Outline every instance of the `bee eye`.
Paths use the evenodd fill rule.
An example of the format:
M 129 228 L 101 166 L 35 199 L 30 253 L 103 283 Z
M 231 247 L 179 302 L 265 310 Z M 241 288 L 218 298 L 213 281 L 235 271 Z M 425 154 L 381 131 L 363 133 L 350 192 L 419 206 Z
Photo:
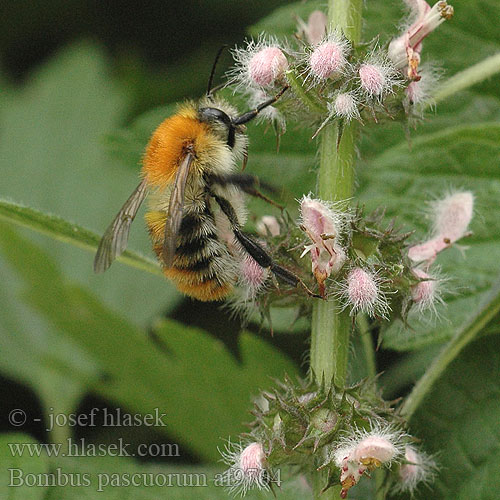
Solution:
M 215 108 L 201 108 L 199 111 L 201 121 L 207 121 L 212 122 L 216 121 L 225 124 L 228 128 L 231 126 L 232 122 L 230 118 L 226 113 L 219 109 Z

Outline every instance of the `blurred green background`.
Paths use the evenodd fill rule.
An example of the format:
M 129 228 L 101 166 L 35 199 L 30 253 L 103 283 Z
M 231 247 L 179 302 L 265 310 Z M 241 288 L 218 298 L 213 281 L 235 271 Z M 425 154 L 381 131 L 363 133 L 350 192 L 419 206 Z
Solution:
M 15 431 L 7 419 L 11 409 L 25 409 L 29 421 L 17 429 L 24 434 L 2 440 L 59 442 L 71 435 L 92 442 L 113 442 L 122 437 L 130 443 L 179 443 L 180 457 L 143 457 L 147 467 L 215 463 L 224 438 L 237 436 L 250 419 L 251 400 L 259 390 L 272 387 L 274 378 L 306 372 L 308 321 L 293 324 L 293 311 L 275 315 L 275 337 L 255 323 L 242 333 L 240 324 L 217 306 L 202 304 L 181 297 L 166 280 L 117 262 L 101 276 L 93 275 L 91 247 L 135 186 L 143 148 L 156 125 L 172 111 L 171 103 L 203 94 L 215 54 L 222 44 L 234 45 L 263 28 L 278 35 L 293 33 L 296 15 L 304 16 L 323 2 L 234 1 L 174 2 L 149 1 L 144 3 L 63 1 L 29 2 L 1 2 L 0 29 L 0 197 L 60 217 L 72 224 L 43 219 L 38 227 L 55 225 L 60 239 L 79 244 L 84 250 L 11 223 L 15 220 L 33 226 L 32 214 L 0 204 L 0 388 L 2 396 L 1 431 Z M 362 129 L 358 167 L 358 197 L 370 209 L 386 205 L 388 218 L 396 215 L 404 229 L 416 229 L 415 242 L 426 234 L 425 201 L 453 188 L 474 190 L 477 209 L 465 259 L 457 248 L 438 258 L 443 273 L 450 277 L 440 319 L 410 317 L 410 329 L 396 323 L 387 330 L 376 360 L 386 397 L 404 396 L 448 339 L 469 320 L 490 295 L 500 270 L 500 176 L 500 87 L 496 76 L 440 103 L 414 131 L 396 123 Z M 433 498 L 493 498 L 500 487 L 495 469 L 500 462 L 498 444 L 500 362 L 497 347 L 500 321 L 498 316 L 483 329 L 492 348 L 474 343 L 449 370 L 412 424 L 431 452 L 440 452 L 443 471 Z M 433 60 L 447 77 L 500 50 L 500 33 L 495 22 L 500 16 L 498 0 L 456 0 L 456 15 L 425 42 L 424 58 Z M 290 123 L 278 155 L 273 134 L 254 124 L 248 128 L 251 142 L 249 170 L 268 180 L 287 179 L 286 199 L 292 200 L 315 188 L 316 144 L 310 140 L 311 132 Z M 157 408 L 168 415 L 166 428 L 60 428 L 45 432 L 48 413 L 88 413 L 92 408 L 148 413 Z M 380 33 L 382 43 L 392 36 L 403 12 L 400 1 L 372 0 L 366 4 L 365 39 Z M 43 471 L 61 464 L 66 470 L 137 470 L 135 461 L 82 458 L 74 461 L 21 461 L 24 468 Z M 140 214 L 132 230 L 129 248 L 152 257 L 147 234 Z M 367 375 L 366 361 L 355 334 L 351 354 L 351 381 Z M 8 491 L 2 478 L 0 498 L 50 498 L 39 489 Z M 53 498 L 95 497 L 85 489 L 59 490 Z M 305 498 L 304 489 L 285 486 L 281 498 Z M 265 214 L 270 208 L 252 200 L 250 205 L 253 216 Z M 217 72 L 220 79 L 232 61 L 226 53 Z M 202 492 L 194 493 L 195 498 L 221 498 L 220 492 Z M 281 5 L 285 7 L 256 27 L 255 23 Z M 168 498 L 194 498 L 182 488 Z M 0 455 L 1 465 L 12 465 L 12 456 Z M 140 493 L 132 491 L 129 498 L 154 498 Z M 372 498 L 368 485 L 358 498 Z M 477 431 L 487 426 L 492 436 Z
M 2 146 L 2 196 L 73 220 L 101 234 L 136 182 L 140 153 L 127 165 L 112 153 L 124 154 L 120 143 L 116 148 L 109 136 L 126 127 L 145 111 L 158 106 L 200 96 L 204 92 L 215 55 L 221 46 L 241 44 L 246 35 L 246 28 L 284 1 L 235 2 L 219 1 L 193 2 L 97 2 L 72 0 L 47 2 L 2 2 L 0 21 L 1 140 Z M 29 248 L 25 239 L 24 267 L 37 266 L 38 276 L 31 275 L 32 284 L 39 292 L 54 285 L 47 270 L 58 267 L 64 277 L 90 289 L 117 314 L 122 315 L 136 327 L 145 328 L 146 342 L 155 348 L 151 321 L 166 314 L 190 325 L 201 325 L 218 337 L 226 339 L 233 353 L 237 353 L 239 322 L 227 320 L 227 315 L 216 306 L 197 304 L 183 300 L 166 281 L 117 265 L 104 276 L 95 277 L 91 270 L 92 255 L 25 231 L 7 236 L 13 227 L 5 226 L 3 233 L 12 248 L 14 238 L 25 238 L 40 246 Z M 55 310 L 39 315 L 20 303 L 18 294 L 24 286 L 13 273 L 12 262 L 1 258 L 3 276 L 2 357 L 7 367 L 1 380 L 5 409 L 12 407 L 28 408 L 31 414 L 41 416 L 46 409 L 39 399 L 39 391 L 52 391 L 53 379 L 46 372 L 53 372 L 56 380 L 64 369 L 54 366 L 71 356 L 70 366 L 79 361 L 82 371 L 81 391 L 69 387 L 71 406 L 76 403 L 81 410 L 110 403 L 106 396 L 97 398 L 87 391 L 92 376 L 101 377 L 88 359 L 77 360 L 71 346 L 66 345 L 52 322 Z M 131 239 L 131 246 L 152 255 L 142 222 L 139 217 Z M 43 421 L 23 428 L 40 440 L 48 440 Z M 227 52 L 218 67 L 218 78 L 222 78 L 231 61 Z M 188 449 L 183 449 L 181 461 L 198 460 Z M 1 430 L 12 430 L 3 411 Z M 77 314 L 74 320 L 82 329 L 89 326 Z M 294 344 L 299 361 L 302 347 L 299 339 Z M 38 372 L 28 370 L 29 363 L 36 363 Z M 157 115 L 160 120 L 167 115 L 164 109 Z

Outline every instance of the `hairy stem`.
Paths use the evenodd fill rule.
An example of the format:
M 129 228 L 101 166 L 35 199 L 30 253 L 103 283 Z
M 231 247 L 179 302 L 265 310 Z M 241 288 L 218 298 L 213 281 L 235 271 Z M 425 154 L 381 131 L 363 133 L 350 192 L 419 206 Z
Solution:
M 349 338 L 352 322 L 347 312 L 341 312 L 336 301 L 330 298 L 326 301 L 317 301 L 314 305 L 312 319 L 311 348 L 311 369 L 318 383 L 324 382 L 328 387 L 333 381 L 337 386 L 343 387 L 346 381 L 349 346 Z M 318 194 L 321 199 L 335 201 L 351 198 L 354 191 L 354 172 L 356 124 L 352 123 L 340 127 L 338 123 L 332 123 L 324 128 L 321 134 L 320 161 L 318 176 Z M 361 13 L 363 0 L 328 0 L 328 18 L 332 28 L 341 30 L 355 45 L 359 42 L 361 33 Z M 339 498 L 340 486 L 334 487 L 322 493 L 327 479 L 325 474 L 316 472 L 313 482 L 314 499 L 325 500 Z
M 366 365 L 367 372 L 369 377 L 374 378 L 377 373 L 375 351 L 371 334 L 369 320 L 365 314 L 358 314 L 356 321 L 358 328 L 363 348 Z
M 328 0 L 328 18 L 333 28 L 336 28 L 342 31 L 349 40 L 356 44 L 360 41 L 361 37 L 362 19 L 362 12 L 363 0 Z

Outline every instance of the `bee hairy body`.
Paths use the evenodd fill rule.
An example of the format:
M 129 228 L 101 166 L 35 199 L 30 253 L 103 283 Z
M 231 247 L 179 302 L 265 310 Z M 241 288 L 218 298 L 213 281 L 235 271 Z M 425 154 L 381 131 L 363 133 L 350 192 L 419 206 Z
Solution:
M 171 280 L 181 292 L 202 301 L 221 300 L 231 293 L 237 274 L 236 262 L 241 251 L 236 243 L 228 220 L 209 196 L 210 192 L 222 196 L 230 202 L 237 215 L 239 224 L 244 225 L 246 217 L 243 195 L 235 186 L 218 186 L 211 183 L 210 178 L 232 174 L 243 157 L 247 144 L 246 137 L 241 130 L 236 130 L 233 148 L 228 145 L 228 131 L 224 123 L 201 121 L 199 109 L 208 104 L 202 101 L 198 107 L 192 103 L 185 104 L 178 113 L 162 122 L 153 134 L 144 154 L 142 174 L 153 192 L 150 198 L 150 210 L 145 215 L 154 250 L 163 267 L 164 275 Z M 185 188 L 183 213 L 175 244 L 175 252 L 172 265 L 166 266 L 163 257 L 163 246 L 167 214 L 175 176 L 188 150 L 193 156 Z M 223 101 L 218 101 L 216 106 L 230 116 L 236 112 Z
M 106 230 L 99 244 L 94 261 L 94 272 L 99 273 L 106 271 L 112 263 L 126 248 L 131 225 L 142 203 L 149 193 L 150 208 L 145 217 L 154 250 L 162 266 L 165 276 L 171 280 L 181 292 L 202 301 L 222 300 L 230 294 L 235 284 L 241 280 L 240 268 L 251 257 L 258 266 L 268 270 L 279 280 L 294 288 L 301 283 L 309 295 L 314 295 L 295 274 L 277 264 L 262 245 L 254 240 L 242 230 L 247 217 L 243 195 L 248 194 L 276 204 L 257 190 L 259 183 L 256 177 L 235 172 L 240 163 L 245 167 L 247 156 L 247 139 L 244 125 L 255 118 L 262 110 L 276 102 L 289 87 L 284 87 L 278 94 L 241 115 L 224 100 L 215 98 L 209 90 L 206 97 L 197 104 L 190 102 L 183 105 L 177 113 L 163 121 L 154 132 L 144 154 L 141 181 L 126 201 Z

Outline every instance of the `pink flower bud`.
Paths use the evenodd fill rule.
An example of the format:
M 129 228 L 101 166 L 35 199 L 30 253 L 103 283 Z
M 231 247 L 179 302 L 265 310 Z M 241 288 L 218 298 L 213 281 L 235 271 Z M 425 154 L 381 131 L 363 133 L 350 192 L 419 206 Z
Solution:
M 349 298 L 354 306 L 361 309 L 371 306 L 376 302 L 378 294 L 378 288 L 373 276 L 369 273 L 358 267 L 351 270 L 347 278 L 348 286 Z
M 379 285 L 379 281 L 376 275 L 358 267 L 353 269 L 348 273 L 345 288 L 341 293 L 351 307 L 351 313 L 355 314 L 360 311 L 372 316 L 378 315 L 385 317 L 389 309 L 385 296 L 380 289 Z
M 382 464 L 389 462 L 397 455 L 397 450 L 390 440 L 382 436 L 373 435 L 365 438 L 357 445 L 352 454 L 353 459 L 362 464 L 368 467 L 378 467 Z
M 249 445 L 241 452 L 239 465 L 244 474 L 250 477 L 254 478 L 261 475 L 264 469 L 266 456 L 265 456 L 262 445 L 260 443 L 254 442 Z
M 312 75 L 320 79 L 326 79 L 333 75 L 342 71 L 347 62 L 344 53 L 344 49 L 345 45 L 336 42 L 332 40 L 333 41 L 327 41 L 316 47 L 309 59 L 309 63 Z
M 386 95 L 392 92 L 395 85 L 400 85 L 401 81 L 397 71 L 390 60 L 379 50 L 370 54 L 361 65 L 358 70 L 360 89 L 368 98 L 380 100 Z
M 387 83 L 383 69 L 373 64 L 363 64 L 359 70 L 359 74 L 362 89 L 370 96 L 381 96 L 385 91 Z
M 419 470 L 421 470 L 421 458 L 414 448 L 408 445 L 405 450 L 405 459 L 408 463 L 401 466 L 399 473 L 401 480 L 405 483 L 416 482 L 415 479 L 420 475 Z
M 358 104 L 357 100 L 352 93 L 348 92 L 344 93 L 341 93 L 336 96 L 333 105 L 333 110 L 334 114 L 344 119 L 349 120 L 359 117 Z
M 256 487 L 260 489 L 269 490 L 266 459 L 262 444 L 254 442 L 242 449 L 241 445 L 233 445 L 230 443 L 226 446 L 226 450 L 222 452 L 223 461 L 230 466 L 224 475 L 224 484 L 226 484 L 230 493 L 240 494 L 242 496 L 251 488 Z
M 267 236 L 269 234 L 274 237 L 280 235 L 280 226 L 278 220 L 273 216 L 269 216 L 264 216 L 257 222 L 256 227 L 258 233 L 263 236 Z
M 282 51 L 277 47 L 265 47 L 254 54 L 248 62 L 248 73 L 251 81 L 258 85 L 263 86 L 271 85 L 278 79 L 282 78 L 285 72 L 288 68 L 288 62 Z
M 434 308 L 437 301 L 442 301 L 438 295 L 437 290 L 439 281 L 432 277 L 422 269 L 416 268 L 412 270 L 414 275 L 422 280 L 418 284 L 411 286 L 411 294 L 413 302 L 417 305 L 419 310 L 423 311 L 427 309 Z
M 406 446 L 405 451 L 405 461 L 407 462 L 402 464 L 399 470 L 399 483 L 395 485 L 395 492 L 406 492 L 413 493 L 420 482 L 428 482 L 434 476 L 436 468 L 435 462 L 425 454 L 418 451 L 412 446 Z
M 325 34 L 327 25 L 327 17 L 325 13 L 321 11 L 317 10 L 310 14 L 305 32 L 308 43 L 312 45 L 315 45 L 321 42 Z
M 420 88 L 419 81 L 412 81 L 408 86 L 405 91 L 408 97 L 409 102 L 413 104 L 422 101 Z
M 473 208 L 474 198 L 471 192 L 458 192 L 448 196 L 442 200 L 434 203 L 435 219 L 435 234 L 453 243 L 464 236 L 466 232 L 473 215 Z
M 412 81 L 405 90 L 408 100 L 410 104 L 419 104 L 429 99 L 433 93 L 439 79 L 439 71 L 429 65 L 423 65 L 420 69 L 419 78 Z

